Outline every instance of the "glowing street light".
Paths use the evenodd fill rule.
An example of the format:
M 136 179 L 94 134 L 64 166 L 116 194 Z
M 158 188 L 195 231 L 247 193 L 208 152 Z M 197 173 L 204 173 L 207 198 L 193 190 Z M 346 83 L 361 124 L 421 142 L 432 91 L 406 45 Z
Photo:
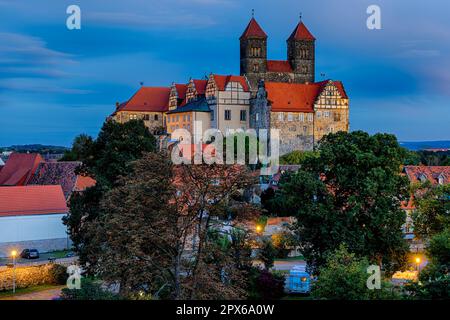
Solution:
M 257 225 L 256 228 L 257 233 L 261 233 L 262 229 L 261 225 Z
M 15 294 L 16 288 L 16 267 L 15 269 L 16 261 L 17 252 L 16 250 L 12 250 L 11 253 L 11 255 L 13 259 L 13 294 Z
M 420 257 L 416 257 L 415 259 L 416 265 L 417 263 L 417 269 L 419 273 L 420 271 L 420 267 L 421 259 Z

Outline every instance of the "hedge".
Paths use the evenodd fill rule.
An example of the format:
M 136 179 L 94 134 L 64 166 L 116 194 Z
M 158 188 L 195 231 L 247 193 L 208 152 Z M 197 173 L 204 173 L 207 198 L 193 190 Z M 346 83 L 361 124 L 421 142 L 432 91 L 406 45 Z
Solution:
M 16 288 L 26 288 L 32 286 L 47 284 L 65 284 L 68 276 L 66 272 L 66 267 L 56 264 L 48 264 L 44 265 L 22 267 L 16 266 L 15 270 L 16 276 Z M 0 271 L 0 292 L 5 291 L 12 290 L 13 282 L 13 268 L 8 268 Z

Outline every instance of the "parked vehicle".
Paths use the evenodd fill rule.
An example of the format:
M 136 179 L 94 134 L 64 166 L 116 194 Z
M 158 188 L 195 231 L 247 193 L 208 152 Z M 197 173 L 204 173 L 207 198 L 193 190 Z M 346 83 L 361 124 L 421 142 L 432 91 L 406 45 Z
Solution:
M 36 249 L 25 249 L 21 252 L 20 256 L 21 258 L 28 259 L 38 259 L 40 256 L 39 251 Z
M 290 270 L 290 272 L 286 280 L 286 288 L 289 293 L 300 293 L 305 294 L 310 292 L 311 288 L 311 278 L 310 274 L 306 272 L 306 266 L 299 265 Z

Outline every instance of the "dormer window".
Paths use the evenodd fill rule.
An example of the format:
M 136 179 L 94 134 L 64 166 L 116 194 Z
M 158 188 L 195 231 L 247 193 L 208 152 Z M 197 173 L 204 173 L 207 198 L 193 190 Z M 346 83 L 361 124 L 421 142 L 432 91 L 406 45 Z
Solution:
M 439 185 L 444 185 L 444 178 L 443 174 L 440 174 L 438 178 L 438 181 Z
M 428 180 L 425 174 L 424 175 L 423 173 L 419 175 L 419 180 L 423 183 L 424 183 Z

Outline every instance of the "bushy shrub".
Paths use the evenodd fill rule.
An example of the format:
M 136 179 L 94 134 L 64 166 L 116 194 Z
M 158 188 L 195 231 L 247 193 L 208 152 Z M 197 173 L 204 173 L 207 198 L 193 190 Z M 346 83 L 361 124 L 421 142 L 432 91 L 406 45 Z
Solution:
M 279 299 L 284 296 L 284 292 L 285 278 L 282 274 L 276 272 L 272 272 L 265 270 L 261 270 L 257 268 L 252 268 L 249 274 L 250 279 L 249 283 L 248 294 L 248 298 L 252 300 L 272 300 Z
M 32 286 L 47 284 L 64 284 L 67 278 L 66 271 L 66 267 L 55 264 L 48 264 L 44 265 L 22 267 L 16 266 L 15 270 L 16 288 L 26 288 Z M 14 273 L 13 268 L 7 268 L 7 269 L 0 271 L 0 291 L 12 290 Z
M 52 283 L 52 284 L 61 285 L 65 285 L 67 282 L 68 276 L 67 272 L 67 268 L 65 266 L 57 264 L 52 264 L 48 271 L 49 272 Z
M 119 296 L 104 289 L 102 286 L 101 282 L 95 280 L 90 278 L 81 278 L 81 289 L 71 289 L 65 288 L 62 290 L 61 297 L 62 300 L 119 300 L 120 298 Z

